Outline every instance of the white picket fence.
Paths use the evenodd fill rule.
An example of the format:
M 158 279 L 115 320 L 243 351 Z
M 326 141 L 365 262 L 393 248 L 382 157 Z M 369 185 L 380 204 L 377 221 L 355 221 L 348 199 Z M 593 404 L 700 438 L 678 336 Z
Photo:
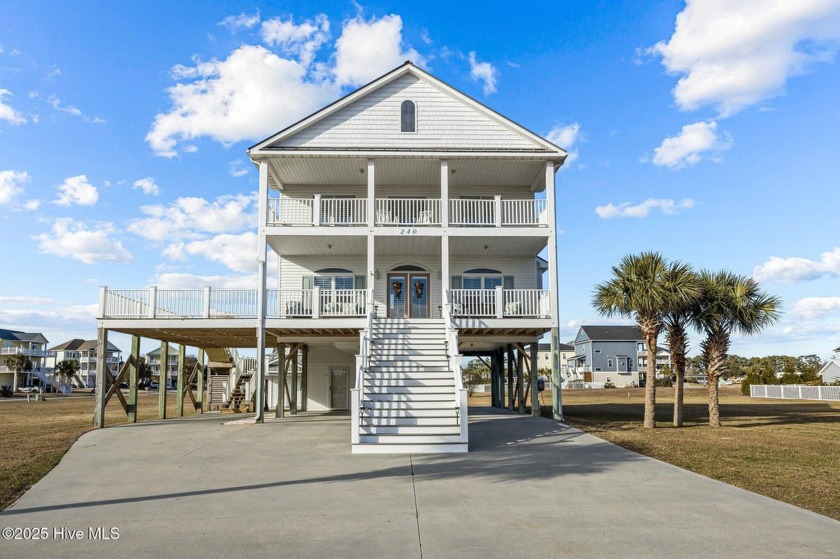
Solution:
M 840 386 L 819 386 L 797 385 L 750 385 L 750 396 L 757 398 L 792 399 L 840 401 Z

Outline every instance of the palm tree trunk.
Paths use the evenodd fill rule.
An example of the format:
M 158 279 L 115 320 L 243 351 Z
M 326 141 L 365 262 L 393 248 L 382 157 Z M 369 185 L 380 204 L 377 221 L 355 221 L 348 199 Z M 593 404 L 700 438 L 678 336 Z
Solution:
M 718 382 L 719 376 L 724 367 L 726 351 L 728 347 L 728 340 L 721 337 L 707 339 L 708 344 L 705 349 L 706 357 L 706 367 L 707 383 L 709 399 L 709 422 L 710 426 L 717 427 L 721 427 L 719 403 L 719 391 Z
M 645 392 L 644 428 L 655 428 L 655 402 L 656 398 L 655 389 L 655 373 L 656 343 L 657 335 L 645 329 L 644 334 L 647 354 Z
M 683 427 L 684 381 L 686 361 L 685 355 L 686 353 L 686 345 L 685 332 L 680 333 L 674 333 L 670 338 L 669 342 L 676 379 L 675 389 L 673 423 L 674 427 Z

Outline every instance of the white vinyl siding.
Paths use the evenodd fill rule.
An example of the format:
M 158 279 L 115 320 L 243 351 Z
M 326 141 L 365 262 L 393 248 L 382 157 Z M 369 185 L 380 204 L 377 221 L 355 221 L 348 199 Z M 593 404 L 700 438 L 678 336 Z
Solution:
M 544 150 L 545 148 L 524 135 L 502 124 L 488 113 L 477 110 L 434 86 L 411 76 L 403 76 L 373 92 L 335 113 L 316 122 L 275 146 L 280 147 L 340 147 L 352 149 L 381 147 L 396 148 L 509 149 Z M 400 105 L 405 99 L 416 102 L 416 132 L 407 134 L 400 131 Z

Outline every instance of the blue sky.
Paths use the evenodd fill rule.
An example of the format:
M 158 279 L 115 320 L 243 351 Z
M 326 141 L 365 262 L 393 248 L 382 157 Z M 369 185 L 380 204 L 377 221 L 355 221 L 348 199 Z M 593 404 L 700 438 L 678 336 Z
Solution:
M 826 359 L 840 343 L 840 79 L 836 54 L 840 41 L 840 0 L 812 0 L 793 3 L 786 0 L 619 2 L 486 2 L 480 11 L 455 2 L 333 2 L 11 2 L 0 3 L 0 227 L 6 254 L 0 289 L 0 327 L 43 332 L 55 345 L 72 337 L 94 338 L 97 286 L 144 287 L 253 286 L 255 281 L 254 233 L 257 175 L 244 154 L 245 148 L 408 59 L 517 122 L 565 146 L 573 156 L 557 177 L 562 339 L 571 339 L 581 323 L 603 323 L 589 304 L 593 285 L 610 277 L 610 267 L 627 253 L 652 249 L 700 268 L 725 268 L 758 278 L 766 290 L 783 298 L 785 314 L 781 322 L 756 339 L 735 338 L 731 352 L 743 355 L 816 353 Z M 124 336 L 112 340 L 128 350 Z

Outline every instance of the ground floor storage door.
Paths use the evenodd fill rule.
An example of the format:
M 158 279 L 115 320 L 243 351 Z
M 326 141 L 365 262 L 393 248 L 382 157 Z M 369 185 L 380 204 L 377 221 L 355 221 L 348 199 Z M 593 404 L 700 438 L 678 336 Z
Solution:
M 330 367 L 330 408 L 336 410 L 345 410 L 349 408 L 348 402 L 349 400 L 349 368 Z

